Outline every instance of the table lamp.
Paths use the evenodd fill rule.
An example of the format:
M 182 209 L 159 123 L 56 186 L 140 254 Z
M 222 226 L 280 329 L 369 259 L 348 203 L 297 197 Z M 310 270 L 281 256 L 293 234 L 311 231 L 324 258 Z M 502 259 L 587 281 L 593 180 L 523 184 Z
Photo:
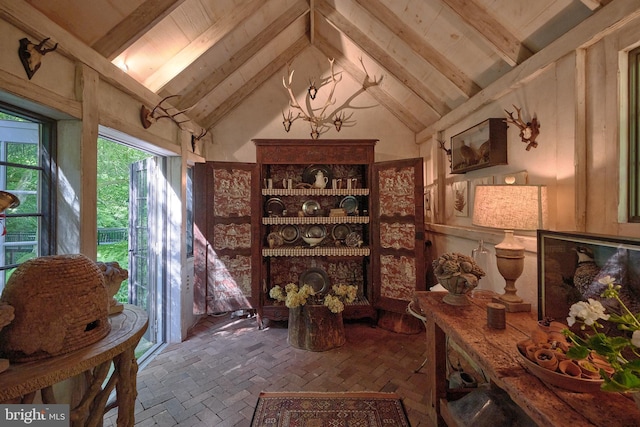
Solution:
M 522 273 L 524 268 L 524 247 L 514 239 L 514 230 L 527 230 L 531 231 L 543 228 L 547 220 L 547 186 L 523 185 L 477 185 L 475 189 L 474 209 L 472 224 L 478 226 L 503 229 L 505 234 L 504 240 L 495 246 L 496 258 L 498 270 L 506 282 L 503 294 L 493 300 L 505 305 L 507 312 L 531 311 L 531 304 L 525 302 L 517 294 L 515 283 Z

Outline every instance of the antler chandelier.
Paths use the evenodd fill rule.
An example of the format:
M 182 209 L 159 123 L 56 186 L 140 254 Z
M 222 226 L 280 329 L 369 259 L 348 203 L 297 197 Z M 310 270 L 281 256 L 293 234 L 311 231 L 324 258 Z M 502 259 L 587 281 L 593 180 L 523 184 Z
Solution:
M 329 57 L 331 75 L 327 80 L 330 82 L 331 86 L 328 96 L 322 108 L 314 109 L 309 106 L 306 111 L 297 101 L 291 86 L 293 79 L 294 71 L 287 65 L 288 82 L 283 75 L 283 86 L 287 90 L 289 97 L 289 106 L 293 109 L 298 111 L 296 117 L 290 109 L 286 115 L 282 111 L 284 129 L 288 133 L 294 121 L 300 118 L 309 123 L 311 128 L 311 134 L 312 139 L 318 139 L 320 132 L 323 127 L 328 127 L 329 122 L 333 124 L 338 132 L 341 130 L 343 124 L 346 120 L 345 113 L 340 111 L 348 106 L 348 101 L 328 113 L 327 109 L 336 103 L 334 96 L 335 89 L 337 85 L 342 79 L 342 75 L 337 75 L 334 71 L 334 59 Z M 361 90 L 365 90 L 369 87 L 379 85 L 383 77 L 378 80 L 371 80 L 365 68 L 361 58 L 359 58 L 366 75 Z M 307 91 L 307 95 L 311 100 L 315 100 L 318 90 L 314 79 L 309 79 L 309 87 Z M 349 98 L 353 99 L 358 93 Z

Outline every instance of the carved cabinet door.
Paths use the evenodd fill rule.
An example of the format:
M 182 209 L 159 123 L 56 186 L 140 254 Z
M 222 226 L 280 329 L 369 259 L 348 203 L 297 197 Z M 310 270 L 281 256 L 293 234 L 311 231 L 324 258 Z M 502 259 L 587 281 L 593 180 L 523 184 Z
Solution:
M 259 226 L 252 213 L 260 212 L 253 183 L 258 182 L 258 169 L 256 164 L 249 164 L 226 162 L 208 162 L 204 164 L 196 164 L 194 176 L 194 253 L 195 272 L 194 295 L 194 314 L 217 313 L 257 307 L 258 295 L 257 274 L 255 270 L 260 264 L 258 245 L 254 242 L 259 236 Z
M 373 274 L 374 304 L 376 308 L 404 314 L 408 303 L 413 299 L 414 290 L 425 290 L 424 243 L 424 205 L 423 182 L 423 158 L 375 163 L 373 169 L 373 192 L 372 215 L 374 254 L 372 261 Z

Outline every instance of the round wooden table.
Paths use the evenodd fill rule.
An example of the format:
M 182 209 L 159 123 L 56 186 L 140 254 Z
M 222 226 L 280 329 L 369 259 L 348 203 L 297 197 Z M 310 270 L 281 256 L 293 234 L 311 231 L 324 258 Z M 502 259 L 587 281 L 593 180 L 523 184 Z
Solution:
M 32 404 L 37 391 L 41 392 L 42 401 L 46 404 L 69 403 L 56 401 L 53 390 L 53 385 L 84 372 L 88 383 L 79 404 L 71 409 L 71 426 L 100 426 L 105 412 L 118 406 L 117 426 L 134 426 L 134 407 L 137 394 L 137 373 L 138 367 L 134 352 L 148 325 L 148 317 L 145 311 L 135 306 L 125 305 L 124 311 L 110 316 L 111 332 L 101 340 L 73 352 L 45 359 L 22 363 L 12 363 L 8 369 L 0 374 L 0 403 L 9 404 Z M 107 406 L 109 396 L 115 387 L 116 402 Z M 111 365 L 115 368 L 109 376 Z

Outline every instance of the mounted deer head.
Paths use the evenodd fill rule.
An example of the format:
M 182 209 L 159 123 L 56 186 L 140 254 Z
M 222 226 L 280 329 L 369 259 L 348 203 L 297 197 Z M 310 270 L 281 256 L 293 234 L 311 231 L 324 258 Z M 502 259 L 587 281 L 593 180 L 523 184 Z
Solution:
M 176 117 L 181 114 L 185 113 L 188 109 L 182 110 L 172 114 L 168 110 L 174 107 L 163 107 L 162 104 L 169 99 L 180 95 L 171 95 L 164 98 L 152 109 L 147 108 L 146 106 L 142 105 L 140 112 L 141 123 L 145 129 L 149 128 L 152 124 L 161 119 L 166 118 L 172 120 L 182 131 L 182 124 L 191 121 L 189 120 L 178 121 Z
M 52 48 L 45 48 L 44 46 L 50 38 L 46 38 L 36 45 L 26 38 L 22 38 L 19 42 L 20 46 L 18 51 L 20 59 L 29 79 L 31 79 L 38 69 L 40 69 L 42 57 L 48 53 L 54 51 L 58 46 L 57 42 Z
M 513 113 L 506 110 L 503 110 L 508 114 L 509 118 L 504 120 L 507 123 L 514 123 L 520 130 L 519 134 L 521 141 L 528 144 L 525 150 L 530 151 L 531 147 L 536 148 L 538 144 L 535 140 L 539 134 L 539 124 L 535 115 L 530 122 L 525 123 L 521 115 L 521 110 L 514 105 L 513 106 L 517 112 L 517 119 L 513 117 Z
M 197 142 L 201 140 L 206 134 L 207 136 L 208 130 L 203 128 L 202 128 L 199 134 L 196 137 L 195 133 L 192 133 L 191 137 L 191 141 L 192 151 L 195 152 L 195 148 L 197 144 Z

